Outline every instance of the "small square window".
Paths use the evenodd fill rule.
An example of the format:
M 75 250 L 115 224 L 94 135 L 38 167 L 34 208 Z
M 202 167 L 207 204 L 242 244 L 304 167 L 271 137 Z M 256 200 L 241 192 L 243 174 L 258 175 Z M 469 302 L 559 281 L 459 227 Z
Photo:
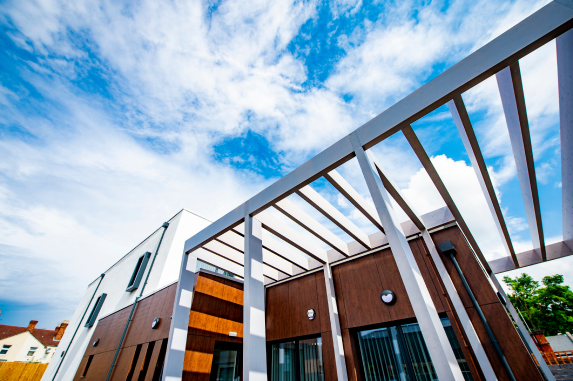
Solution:
M 34 356 L 35 353 L 38 348 L 39 347 L 30 347 L 30 349 L 27 354 L 27 356 Z

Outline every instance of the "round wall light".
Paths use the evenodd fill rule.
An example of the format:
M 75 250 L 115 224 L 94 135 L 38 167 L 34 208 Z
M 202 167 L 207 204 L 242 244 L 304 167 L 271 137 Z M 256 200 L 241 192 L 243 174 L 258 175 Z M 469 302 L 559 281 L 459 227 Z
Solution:
M 310 321 L 311 319 L 311 321 L 315 319 L 315 313 L 314 309 L 310 309 L 307 311 L 307 315 L 309 319 Z
M 381 299 L 385 304 L 390 305 L 394 304 L 396 299 L 396 297 L 394 293 L 390 290 L 386 289 L 387 290 L 383 290 L 381 294 Z
M 156 317 L 153 321 L 151 327 L 152 329 L 156 329 L 159 323 L 160 319 L 161 318 Z
M 94 347 L 96 347 L 97 346 L 99 342 L 99 338 L 96 338 L 92 345 Z

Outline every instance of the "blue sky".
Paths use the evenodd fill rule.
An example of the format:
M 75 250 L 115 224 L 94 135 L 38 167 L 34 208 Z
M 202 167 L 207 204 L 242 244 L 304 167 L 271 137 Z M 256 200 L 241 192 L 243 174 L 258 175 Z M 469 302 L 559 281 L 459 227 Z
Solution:
M 183 206 L 214 220 L 407 95 L 542 6 L 545 1 L 438 1 L 434 2 L 304 1 L 241 2 L 177 1 L 53 1 L 0 1 L 0 146 L 3 157 L 0 166 L 0 323 L 25 325 L 31 319 L 41 320 L 39 326 L 50 327 L 70 318 L 87 284 Z M 548 243 L 561 240 L 561 201 L 555 47 L 551 42 L 520 62 L 539 178 L 544 229 Z M 465 205 L 462 212 L 489 259 L 505 255 L 455 127 L 446 107 L 442 107 L 413 124 L 454 198 Z M 463 95 L 518 251 L 526 250 L 531 244 L 495 78 L 491 78 Z M 401 133 L 372 148 L 407 196 L 422 213 L 444 205 Z M 311 184 L 366 231 L 374 229 L 327 182 L 319 180 Z M 564 260 L 526 270 L 538 278 L 562 272 L 569 284 L 573 283 L 573 261 Z M 368 194 L 353 160 L 339 169 L 366 198 Z

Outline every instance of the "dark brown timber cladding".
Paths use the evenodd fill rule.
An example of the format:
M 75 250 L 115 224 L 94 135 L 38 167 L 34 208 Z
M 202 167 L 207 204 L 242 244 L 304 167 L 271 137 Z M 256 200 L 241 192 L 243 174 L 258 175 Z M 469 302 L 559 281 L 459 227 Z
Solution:
M 216 341 L 222 341 L 242 343 L 243 329 L 242 321 L 243 315 L 243 284 L 234 280 L 204 272 L 199 272 L 196 277 L 196 281 L 189 323 L 188 334 L 182 380 L 187 381 L 208 381 L 210 374 Z M 228 336 L 232 332 L 236 333 L 237 337 Z
M 159 354 L 163 341 L 168 338 L 170 325 L 170 321 L 176 289 L 176 283 L 138 302 L 131 322 L 124 340 L 115 365 L 111 380 L 124 380 L 132 373 L 132 380 L 137 380 L 141 373 L 145 371 L 145 381 L 152 381 L 156 368 L 157 362 L 161 360 Z M 74 380 L 98 381 L 106 379 L 132 307 L 130 305 L 100 320 L 96 326 Z M 161 319 L 156 329 L 151 328 L 152 322 L 157 317 Z M 99 338 L 98 346 L 93 347 L 93 342 Z M 88 359 L 92 356 L 91 363 Z M 89 366 L 86 372 L 88 362 Z
M 333 267 L 333 273 L 340 317 L 348 375 L 350 381 L 363 381 L 359 348 L 357 344 L 356 332 L 366 327 L 380 326 L 401 320 L 416 318 L 390 249 L 386 249 Z M 505 310 L 458 228 L 454 226 L 431 234 L 435 244 L 450 239 L 458 251 L 457 260 L 495 335 L 509 364 L 518 380 L 538 380 L 542 379 Z M 468 342 L 465 333 L 460 330 L 456 314 L 451 311 L 451 304 L 444 294 L 443 284 L 437 279 L 434 265 L 429 257 L 427 249 L 422 239 L 418 238 L 408 241 L 413 253 L 424 281 L 438 313 L 447 313 L 474 379 L 483 378 L 480 368 L 473 365 L 473 352 L 463 344 Z M 442 255 L 442 259 L 450 275 L 500 381 L 509 379 L 493 346 L 450 259 Z M 391 289 L 397 296 L 396 303 L 389 307 L 380 301 L 380 292 L 385 289 Z
M 308 336 L 321 336 L 323 345 L 325 381 L 337 380 L 327 300 L 326 295 L 326 285 L 323 272 L 316 272 L 266 289 L 266 341 L 283 341 L 294 338 Z M 316 316 L 312 321 L 308 319 L 307 313 L 308 309 L 314 309 Z M 270 373 L 270 360 L 268 369 Z
M 452 227 L 432 234 L 432 238 L 436 245 L 441 242 L 450 240 L 456 249 L 456 259 L 471 289 L 479 304 L 486 319 L 489 324 L 514 375 L 517 380 L 544 380 L 539 372 L 508 315 L 489 282 L 485 274 L 468 245 L 464 237 L 457 227 Z M 499 380 L 509 380 L 509 377 L 503 368 L 501 361 L 497 355 L 481 321 L 471 302 L 469 295 L 466 291 L 461 280 L 456 271 L 451 259 L 440 253 L 441 258 L 444 263 L 457 290 L 488 357 Z

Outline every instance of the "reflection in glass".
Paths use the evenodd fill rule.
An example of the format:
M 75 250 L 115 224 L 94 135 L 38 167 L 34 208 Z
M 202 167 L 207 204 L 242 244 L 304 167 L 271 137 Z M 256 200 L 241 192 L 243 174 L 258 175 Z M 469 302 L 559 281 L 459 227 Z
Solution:
M 321 338 L 315 338 L 311 339 L 298 341 L 300 369 L 300 381 L 324 381 L 324 372 L 322 354 L 322 343 Z
M 295 357 L 295 342 L 289 342 L 274 344 L 272 346 L 272 371 L 271 373 L 272 381 L 295 381 L 296 370 Z
M 429 381 L 438 379 L 436 374 L 428 351 L 420 329 L 418 323 L 413 323 L 400 326 L 412 365 L 412 368 L 417 381 Z
M 397 380 L 404 381 L 408 380 L 403 358 L 398 341 L 395 327 L 385 328 L 360 332 L 358 338 L 360 348 L 362 355 L 362 362 L 365 375 L 367 381 L 384 381 Z
M 215 349 L 214 352 L 210 381 L 240 381 L 240 361 L 237 350 L 221 349 Z
M 465 358 L 464 357 L 461 347 L 455 335 L 454 331 L 448 318 L 441 318 L 441 321 L 453 350 L 463 375 L 465 381 L 473 381 L 469 367 Z
M 367 330 L 358 332 L 358 339 L 360 350 L 363 370 L 366 381 L 432 381 L 438 379 L 418 323 L 413 323 L 391 327 Z M 448 318 L 441 318 L 442 323 L 463 375 L 465 381 L 472 381 L 472 377 L 467 363 Z

